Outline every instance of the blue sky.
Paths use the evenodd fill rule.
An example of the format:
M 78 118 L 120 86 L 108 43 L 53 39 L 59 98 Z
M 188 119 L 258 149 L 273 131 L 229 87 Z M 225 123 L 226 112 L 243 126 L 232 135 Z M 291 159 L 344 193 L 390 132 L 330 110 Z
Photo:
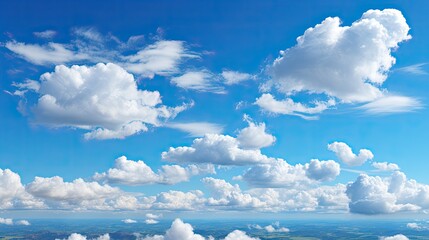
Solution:
M 281 213 L 288 212 L 341 213 L 373 214 L 426 213 L 429 208 L 429 186 L 426 139 L 428 124 L 427 96 L 428 26 L 426 1 L 319 1 L 234 1 L 200 1 L 126 2 L 106 1 L 102 4 L 83 1 L 65 2 L 47 1 L 35 3 L 24 1 L 4 1 L 0 7 L 0 90 L 0 181 L 4 187 L 0 197 L 0 208 L 9 214 L 21 209 L 31 217 L 39 214 L 33 209 L 108 212 L 119 210 L 127 213 L 172 211 L 172 213 L 241 210 Z M 75 191 L 85 188 L 81 196 Z

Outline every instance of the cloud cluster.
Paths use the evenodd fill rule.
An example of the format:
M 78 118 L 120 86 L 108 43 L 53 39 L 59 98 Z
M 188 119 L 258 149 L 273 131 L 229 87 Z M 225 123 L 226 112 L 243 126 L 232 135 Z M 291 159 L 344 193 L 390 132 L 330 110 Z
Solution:
M 339 164 L 332 160 L 322 161 L 315 159 L 304 165 L 301 164 L 291 165 L 282 159 L 273 160 L 267 163 L 255 165 L 248 169 L 240 178 L 252 186 L 257 187 L 272 187 L 277 188 L 305 186 L 313 183 L 334 180 L 340 173 L 340 168 Z
M 207 237 L 207 238 L 195 233 L 191 224 L 185 223 L 180 219 L 175 219 L 172 223 L 171 227 L 166 231 L 165 235 L 142 236 L 138 236 L 136 240 L 178 240 L 176 239 L 185 240 L 215 240 L 212 236 Z M 239 230 L 235 230 L 228 234 L 223 240 L 259 240 L 259 238 L 253 238 L 248 236 L 245 232 Z
M 352 150 L 346 143 L 342 142 L 334 142 L 330 144 L 328 144 L 328 150 L 334 152 L 339 159 L 346 164 L 350 166 L 358 166 L 363 165 L 366 161 L 371 160 L 372 160 L 374 156 L 372 152 L 370 150 L 364 149 L 360 149 L 358 155 L 354 154 Z
M 390 177 L 386 178 L 382 178 L 378 176 L 369 176 L 365 174 L 361 174 L 354 182 L 347 185 L 346 193 L 350 200 L 349 207 L 351 212 L 365 214 L 379 214 L 392 213 L 402 211 L 415 211 L 429 208 L 429 185 L 425 185 L 406 178 L 405 174 L 399 171 L 394 171 Z
M 162 159 L 173 162 L 180 163 L 209 163 L 221 165 L 243 165 L 267 162 L 271 160 L 266 156 L 261 153 L 260 148 L 269 146 L 275 141 L 275 137 L 265 132 L 265 123 L 258 124 L 254 123 L 248 119 L 249 127 L 242 129 L 236 138 L 227 135 L 213 134 L 206 134 L 204 137 L 195 139 L 190 147 L 186 146 L 173 148 L 172 146 L 168 151 L 162 153 Z
M 107 183 L 130 185 L 160 184 L 175 184 L 181 182 L 188 181 L 192 176 L 206 173 L 211 174 L 215 173 L 215 170 L 213 166 L 208 164 L 202 165 L 190 165 L 185 168 L 178 165 L 163 165 L 160 170 L 156 173 L 147 165 L 141 160 L 137 161 L 129 160 L 123 155 L 115 160 L 115 167 L 110 169 L 106 172 L 100 173 L 96 173 L 93 177 L 95 180 Z
M 386 89 L 380 88 L 387 78 L 388 72 L 395 63 L 395 59 L 391 54 L 392 50 L 397 49 L 400 43 L 410 39 L 408 23 L 400 11 L 394 9 L 370 10 L 364 13 L 360 19 L 354 22 L 349 26 L 342 26 L 339 17 L 329 17 L 319 24 L 306 30 L 303 35 L 297 38 L 297 45 L 280 52 L 280 55 L 269 68 L 271 79 L 261 88 L 265 90 L 274 88 L 279 92 L 289 96 L 302 92 L 310 95 L 315 94 L 321 94 L 331 98 L 339 99 L 343 103 L 360 103 L 371 102 L 363 106 L 370 113 L 388 113 L 408 111 L 414 109 L 420 105 L 419 101 L 409 97 L 388 95 Z M 285 100 L 276 101 L 271 94 L 265 94 L 255 101 L 261 108 L 270 112 L 296 115 L 320 113 L 333 105 L 328 102 L 316 102 L 315 108 L 309 108 L 300 103 L 296 103 L 289 97 Z
M 26 84 L 17 85 L 22 89 L 34 91 L 38 96 L 38 102 L 32 109 L 36 123 L 44 124 L 49 126 L 58 127 L 64 126 L 89 130 L 84 136 L 87 139 L 102 139 L 123 138 L 144 131 L 148 130 L 147 125 L 160 126 L 163 121 L 174 117 L 189 106 L 169 107 L 162 105 L 161 94 L 156 91 L 139 90 L 133 76 L 121 67 L 111 63 L 106 64 L 100 63 L 91 67 L 75 65 L 69 68 L 63 65 L 56 66 L 54 72 L 42 74 L 40 81 L 30 81 Z
M 398 234 L 393 236 L 388 236 L 386 238 L 386 236 L 378 238 L 381 240 L 409 240 L 409 238 L 402 234 Z
M 88 239 L 87 236 L 82 235 L 77 233 L 73 233 L 65 239 L 55 239 L 58 240 L 109 240 L 111 239 L 109 234 L 105 234 L 95 238 Z

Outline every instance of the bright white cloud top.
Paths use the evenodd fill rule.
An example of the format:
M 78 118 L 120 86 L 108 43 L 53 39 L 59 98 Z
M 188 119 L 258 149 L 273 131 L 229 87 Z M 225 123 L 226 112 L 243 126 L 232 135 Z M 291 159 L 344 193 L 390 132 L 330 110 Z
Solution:
M 403 96 L 389 96 L 387 89 L 380 87 L 386 81 L 389 71 L 396 61 L 391 52 L 399 47 L 399 44 L 412 38 L 408 33 L 410 28 L 401 12 L 394 9 L 386 9 L 384 10 L 369 10 L 362 15 L 361 19 L 354 22 L 349 26 L 341 26 L 341 20 L 337 17 L 328 17 L 321 23 L 311 28 L 307 29 L 303 35 L 298 37 L 296 45 L 280 52 L 281 56 L 277 58 L 269 69 L 272 79 L 264 85 L 263 90 L 273 88 L 287 96 L 285 100 L 276 100 L 269 92 L 257 99 L 256 104 L 266 111 L 283 114 L 300 115 L 307 117 L 323 111 L 334 104 L 329 101 L 316 101 L 316 107 L 312 108 L 307 107 L 300 103 L 295 103 L 290 96 L 300 92 L 311 94 L 323 94 L 330 98 L 336 98 L 342 103 L 369 103 L 363 106 L 370 113 L 388 113 L 410 111 L 420 107 L 419 100 Z

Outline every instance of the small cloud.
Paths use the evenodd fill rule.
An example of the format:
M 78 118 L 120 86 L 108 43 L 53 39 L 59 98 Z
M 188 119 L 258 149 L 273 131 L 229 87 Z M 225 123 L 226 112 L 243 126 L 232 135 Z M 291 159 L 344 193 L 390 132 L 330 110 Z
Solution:
M 137 221 L 132 219 L 125 219 L 121 221 L 124 223 L 129 224 L 137 223 Z
M 415 64 L 399 68 L 397 68 L 393 71 L 400 72 L 408 73 L 418 75 L 427 75 L 428 73 L 423 67 L 427 65 L 429 63 L 417 63 L 419 64 Z
M 177 129 L 188 133 L 190 137 L 201 137 L 205 135 L 206 134 L 221 134 L 223 131 L 223 126 L 219 124 L 207 122 L 188 122 L 186 123 L 167 123 L 165 126 L 169 128 Z
M 37 32 L 33 32 L 33 35 L 37 37 L 37 38 L 48 39 L 48 40 L 51 39 L 57 35 L 57 32 L 52 30 L 44 30 L 46 31 Z
M 146 219 L 145 222 L 147 224 L 156 224 L 160 222 L 154 219 Z

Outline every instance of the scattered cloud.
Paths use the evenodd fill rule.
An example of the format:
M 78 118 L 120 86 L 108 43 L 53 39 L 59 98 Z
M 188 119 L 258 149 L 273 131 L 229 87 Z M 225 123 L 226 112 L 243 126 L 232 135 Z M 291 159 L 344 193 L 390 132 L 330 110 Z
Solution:
M 37 32 L 33 32 L 33 35 L 39 38 L 50 40 L 51 39 L 57 35 L 57 32 L 53 30 L 44 30 L 46 31 Z
M 249 236 L 244 232 L 240 230 L 234 230 L 234 231 L 230 233 L 226 236 L 224 240 L 259 240 L 259 238 L 254 238 Z
M 396 234 L 398 235 L 383 237 L 378 238 L 381 240 L 409 240 L 409 238 L 402 234 Z
M 268 67 L 268 71 L 272 78 L 260 88 L 266 91 L 274 88 L 288 97 L 284 100 L 276 101 L 271 94 L 266 93 L 256 100 L 256 105 L 269 112 L 302 116 L 303 113 L 317 114 L 334 105 L 323 102 L 319 102 L 314 108 L 310 108 L 301 103 L 297 103 L 290 97 L 298 93 L 308 94 L 311 98 L 312 94 L 323 94 L 330 98 L 339 99 L 341 103 L 367 103 L 361 108 L 372 109 L 377 113 L 383 112 L 392 113 L 402 112 L 407 109 L 415 109 L 415 105 L 420 105 L 416 99 L 403 97 L 401 101 L 392 99 L 389 95 L 387 89 L 382 88 L 382 84 L 386 81 L 388 72 L 395 63 L 395 59 L 391 54 L 392 50 L 396 50 L 402 42 L 412 39 L 408 33 L 410 28 L 401 12 L 394 9 L 387 9 L 383 10 L 369 10 L 363 14 L 361 18 L 348 26 L 341 26 L 341 20 L 337 17 L 329 17 L 319 24 L 306 30 L 304 34 L 297 38 L 297 45 L 280 52 L 280 56 Z M 410 71 L 418 69 L 419 66 L 414 66 Z M 382 104 L 388 100 L 388 105 Z
M 372 165 L 375 168 L 380 171 L 393 171 L 400 170 L 399 166 L 397 164 L 385 162 L 373 162 Z
M 358 155 L 354 154 L 352 150 L 346 143 L 342 142 L 334 142 L 330 144 L 328 144 L 328 150 L 334 152 L 339 159 L 346 164 L 350 166 L 358 166 L 363 165 L 366 161 L 371 160 L 372 160 L 374 156 L 372 152 L 370 150 L 364 149 L 360 149 Z
M 132 219 L 125 219 L 121 221 L 124 223 L 129 224 L 137 223 L 137 221 Z
M 254 187 L 269 188 L 281 188 L 303 186 L 319 182 L 333 180 L 340 174 L 340 168 L 339 164 L 332 160 L 326 161 L 322 161 L 315 159 L 311 160 L 310 164 L 301 165 L 301 164 L 291 165 L 282 159 L 274 159 L 267 163 L 255 165 L 248 169 L 240 178 L 245 181 L 250 185 Z
M 64 239 L 55 239 L 58 240 L 110 240 L 110 236 L 109 234 L 105 234 L 95 238 L 88 239 L 87 236 L 82 235 L 77 233 L 72 233 L 68 238 Z
M 160 222 L 159 221 L 154 219 L 147 219 L 146 218 L 145 223 L 150 225 L 152 224 L 156 224 Z
M 225 71 L 222 71 L 221 76 L 223 77 L 225 85 L 232 85 L 239 84 L 244 81 L 252 80 L 256 80 L 256 76 L 251 74 L 234 71 L 227 70 L 223 70 Z
M 170 228 L 166 231 L 165 235 L 159 235 L 149 236 L 141 238 L 137 238 L 140 240 L 175 240 L 180 239 L 199 240 L 205 240 L 205 238 L 199 234 L 195 234 L 194 231 L 193 227 L 189 224 L 188 223 L 184 223 L 181 219 L 177 219 L 175 220 L 174 220 Z
M 266 128 L 265 123 L 255 123 L 248 115 L 244 115 L 243 119 L 247 122 L 249 126 L 245 128 L 240 130 L 237 136 L 237 139 L 239 143 L 240 147 L 247 149 L 258 149 L 270 146 L 276 141 L 276 138 L 272 135 L 266 132 Z
M 361 174 L 356 180 L 356 181 L 347 185 L 346 193 L 350 200 L 349 207 L 351 212 L 365 214 L 379 214 L 392 213 L 402 211 L 416 211 L 422 209 L 427 209 L 429 206 L 429 185 L 420 184 L 414 180 L 408 180 L 405 175 L 405 174 L 399 171 L 394 171 L 390 177 L 386 178 L 382 178 L 378 176 L 369 176 L 365 174 Z
M 34 91 L 39 97 L 38 102 L 32 107 L 34 122 L 54 127 L 67 127 L 78 128 L 91 131 L 84 134 L 85 139 L 120 139 L 148 130 L 147 125 L 160 126 L 164 120 L 172 118 L 189 106 L 185 104 L 177 107 L 169 107 L 162 105 L 161 97 L 158 91 L 139 90 L 133 76 L 119 66 L 111 63 L 105 64 L 100 63 L 94 66 L 77 66 L 67 67 L 63 65 L 56 66 L 54 72 L 42 74 L 39 82 L 28 81 L 23 84 L 16 84 L 20 89 Z
M 114 168 L 110 168 L 107 172 L 97 173 L 92 177 L 97 181 L 108 183 L 130 185 L 162 184 L 175 184 L 181 182 L 188 181 L 193 176 L 201 174 L 214 174 L 216 169 L 211 165 L 191 165 L 185 168 L 178 165 L 163 165 L 156 174 L 147 164 L 140 160 L 138 161 L 128 160 L 124 155 L 116 159 Z

